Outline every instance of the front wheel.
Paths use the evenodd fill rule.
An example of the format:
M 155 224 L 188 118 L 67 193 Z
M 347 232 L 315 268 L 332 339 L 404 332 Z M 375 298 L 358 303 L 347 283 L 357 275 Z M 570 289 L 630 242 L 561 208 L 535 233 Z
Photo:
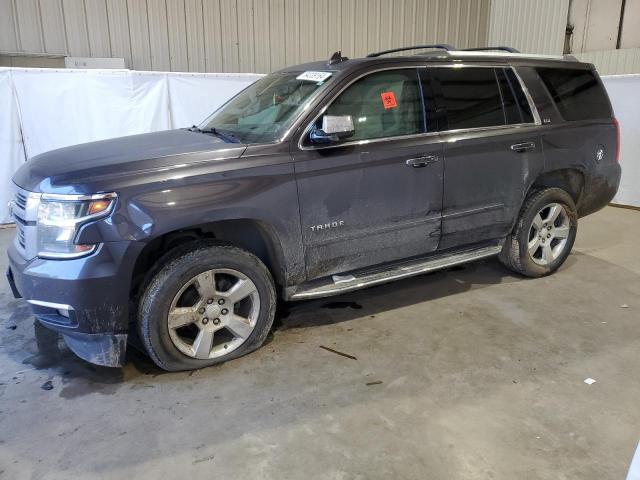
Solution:
M 507 237 L 501 253 L 499 257 L 504 265 L 520 274 L 531 277 L 539 277 L 552 273 L 562 265 L 570 253 L 577 233 L 577 213 L 575 204 L 571 196 L 564 190 L 557 188 L 549 188 L 532 193 L 525 201 L 513 233 Z
M 270 273 L 259 259 L 250 253 L 232 246 L 205 243 L 193 245 L 168 261 L 152 279 L 140 301 L 138 323 L 140 337 L 150 358 L 161 368 L 172 371 L 195 369 L 222 362 L 238 357 L 256 349 L 263 343 L 273 323 L 276 301 L 274 284 Z

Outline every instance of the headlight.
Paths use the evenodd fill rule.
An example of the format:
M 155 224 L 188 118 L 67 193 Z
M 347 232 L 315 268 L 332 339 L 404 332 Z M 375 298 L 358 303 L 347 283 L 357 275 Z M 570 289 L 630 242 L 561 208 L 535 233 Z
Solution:
M 98 246 L 94 244 L 84 245 L 74 243 L 79 226 L 88 221 L 94 220 L 108 215 L 113 209 L 117 195 L 113 193 L 108 194 L 90 195 L 74 195 L 42 194 L 38 210 L 37 235 L 38 257 L 45 258 L 64 259 L 75 258 L 92 253 Z

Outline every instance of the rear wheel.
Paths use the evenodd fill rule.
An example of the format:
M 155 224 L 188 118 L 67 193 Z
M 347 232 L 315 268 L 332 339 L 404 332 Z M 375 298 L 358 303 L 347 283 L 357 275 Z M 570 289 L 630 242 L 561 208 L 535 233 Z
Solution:
M 544 276 L 557 270 L 567 258 L 572 248 L 577 231 L 577 213 L 573 198 L 566 192 L 558 188 L 548 188 L 533 193 L 526 200 L 522 208 L 514 231 L 507 238 L 500 256 L 502 263 L 509 268 L 521 274 L 532 277 Z
M 273 322 L 276 301 L 273 281 L 267 269 L 257 257 L 241 249 L 225 245 L 197 244 L 173 258 L 153 277 L 140 301 L 138 327 L 141 339 L 150 357 L 161 368 L 174 371 L 199 368 L 232 359 L 254 350 L 263 343 Z

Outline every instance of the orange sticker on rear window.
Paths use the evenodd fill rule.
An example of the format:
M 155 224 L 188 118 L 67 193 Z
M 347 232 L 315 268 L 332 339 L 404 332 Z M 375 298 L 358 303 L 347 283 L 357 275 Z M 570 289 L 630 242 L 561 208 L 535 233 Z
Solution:
M 397 107 L 397 104 L 395 96 L 393 92 L 389 91 L 390 92 L 385 92 L 381 93 L 381 98 L 383 106 L 386 109 L 394 108 Z

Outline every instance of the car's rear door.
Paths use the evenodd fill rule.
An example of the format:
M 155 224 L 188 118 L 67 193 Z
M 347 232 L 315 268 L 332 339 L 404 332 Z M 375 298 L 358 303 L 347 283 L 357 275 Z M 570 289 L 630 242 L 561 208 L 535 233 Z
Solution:
M 521 206 L 527 187 L 543 168 L 544 162 L 539 124 L 535 107 L 531 105 L 515 70 L 511 67 L 447 65 L 427 68 L 428 77 L 434 89 L 444 145 L 444 184 L 442 236 L 439 248 L 446 249 L 504 237 L 510 230 Z
M 443 178 L 442 145 L 432 120 L 423 109 L 423 91 L 415 68 L 394 69 L 372 72 L 353 80 L 310 124 L 321 124 L 322 115 L 352 115 L 356 135 L 340 144 L 327 146 L 311 144 L 307 130 L 293 150 L 294 163 L 298 186 L 302 232 L 307 273 L 310 279 L 427 253 L 437 249 L 440 234 Z

